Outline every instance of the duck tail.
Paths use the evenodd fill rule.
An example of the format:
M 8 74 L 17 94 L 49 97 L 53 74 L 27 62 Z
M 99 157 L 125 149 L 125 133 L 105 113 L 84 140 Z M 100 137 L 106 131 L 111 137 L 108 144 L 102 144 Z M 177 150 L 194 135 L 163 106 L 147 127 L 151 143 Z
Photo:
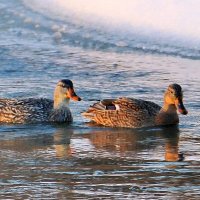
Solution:
M 90 109 L 97 110 L 105 110 L 106 108 L 107 107 L 100 102 L 96 102 L 98 103 L 94 103 L 91 107 L 90 105 Z
M 94 109 L 92 108 L 90 108 L 86 111 L 81 113 L 81 115 L 93 121 L 95 116 Z
M 98 103 L 94 103 L 92 106 L 91 105 L 87 111 L 81 113 L 82 115 L 83 116 L 90 119 L 90 120 L 94 120 L 95 115 L 95 111 L 105 110 L 106 109 L 106 105 L 105 107 L 101 102 L 96 102 Z
M 94 120 L 94 113 L 93 113 L 86 111 L 87 112 L 82 112 L 81 115 L 91 120 Z

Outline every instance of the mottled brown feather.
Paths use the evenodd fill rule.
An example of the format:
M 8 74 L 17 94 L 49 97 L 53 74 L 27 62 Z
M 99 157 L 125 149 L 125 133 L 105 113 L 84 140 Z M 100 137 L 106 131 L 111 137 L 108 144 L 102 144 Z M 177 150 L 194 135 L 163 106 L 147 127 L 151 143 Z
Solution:
M 65 107 L 61 109 L 54 109 L 53 106 L 53 100 L 48 99 L 44 98 L 37 99 L 33 98 L 29 98 L 25 99 L 0 99 L 0 123 L 26 123 L 47 122 L 71 122 L 72 118 L 71 113 L 68 107 Z
M 80 101 L 82 99 L 78 96 L 77 96 L 74 90 L 72 81 L 68 79 L 63 79 L 57 82 L 54 92 L 54 101 L 49 99 L 43 98 L 37 99 L 33 98 L 21 99 L 0 99 L 0 123 L 25 123 L 48 122 L 72 122 L 72 115 L 68 106 L 70 99 L 72 99 L 76 101 Z
M 154 124 L 154 120 L 153 120 L 161 108 L 160 106 L 152 102 L 148 101 L 140 100 L 141 99 L 127 98 L 123 97 L 123 98 L 107 100 L 103 100 L 98 103 L 96 103 L 87 110 L 83 115 L 99 124 L 101 124 L 105 126 L 118 127 L 139 127 L 148 126 Z M 111 110 L 107 109 L 109 106 L 114 105 L 116 109 L 115 110 Z
M 118 99 L 106 99 L 96 103 L 90 107 L 87 111 L 83 113 L 83 117 L 84 116 L 99 124 L 107 126 L 116 127 L 130 127 L 134 128 L 159 125 L 170 125 L 179 123 L 179 118 L 177 112 L 187 116 L 188 112 L 183 103 L 183 94 L 181 86 L 175 83 L 170 85 L 169 85 L 164 95 L 164 102 L 162 108 L 158 105 L 150 101 L 145 101 L 140 99 L 128 98 L 123 97 Z

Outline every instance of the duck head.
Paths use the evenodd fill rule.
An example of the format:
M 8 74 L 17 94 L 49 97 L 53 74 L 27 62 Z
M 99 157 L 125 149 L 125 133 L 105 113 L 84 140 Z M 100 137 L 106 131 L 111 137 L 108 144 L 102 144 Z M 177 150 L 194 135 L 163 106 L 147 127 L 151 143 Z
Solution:
M 170 105 L 175 105 L 176 108 L 181 114 L 186 115 L 188 112 L 185 107 L 183 103 L 183 94 L 181 86 L 177 84 L 172 84 L 170 85 L 169 85 L 165 93 L 164 99 L 165 103 L 165 104 Z
M 62 106 L 68 105 L 70 100 L 71 99 L 75 101 L 81 101 L 81 98 L 75 93 L 72 81 L 68 79 L 62 79 L 64 80 L 60 80 L 57 84 L 54 93 L 54 108 L 60 108 Z

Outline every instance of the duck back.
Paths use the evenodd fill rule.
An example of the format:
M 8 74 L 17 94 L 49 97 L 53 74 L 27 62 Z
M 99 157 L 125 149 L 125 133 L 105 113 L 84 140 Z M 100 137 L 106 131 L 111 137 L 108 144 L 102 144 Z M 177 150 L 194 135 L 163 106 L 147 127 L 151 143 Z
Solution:
M 52 111 L 53 107 L 53 101 L 49 99 L 43 98 L 38 99 L 32 98 L 28 98 L 26 99 L 0 99 L 0 123 L 30 123 L 41 122 L 45 122 L 49 121 L 49 116 Z

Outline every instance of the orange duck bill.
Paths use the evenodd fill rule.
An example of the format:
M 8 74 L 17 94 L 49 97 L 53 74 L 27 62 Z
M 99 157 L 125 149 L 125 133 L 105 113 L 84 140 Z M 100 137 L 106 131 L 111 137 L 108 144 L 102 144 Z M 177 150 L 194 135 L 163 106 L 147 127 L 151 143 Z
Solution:
M 69 88 L 66 94 L 67 98 L 69 98 L 75 101 L 81 101 L 81 98 L 78 96 L 76 94 L 73 88 Z
M 181 114 L 186 115 L 188 114 L 188 112 L 185 107 L 183 103 L 182 98 L 178 98 L 175 100 L 175 104 L 177 109 Z

